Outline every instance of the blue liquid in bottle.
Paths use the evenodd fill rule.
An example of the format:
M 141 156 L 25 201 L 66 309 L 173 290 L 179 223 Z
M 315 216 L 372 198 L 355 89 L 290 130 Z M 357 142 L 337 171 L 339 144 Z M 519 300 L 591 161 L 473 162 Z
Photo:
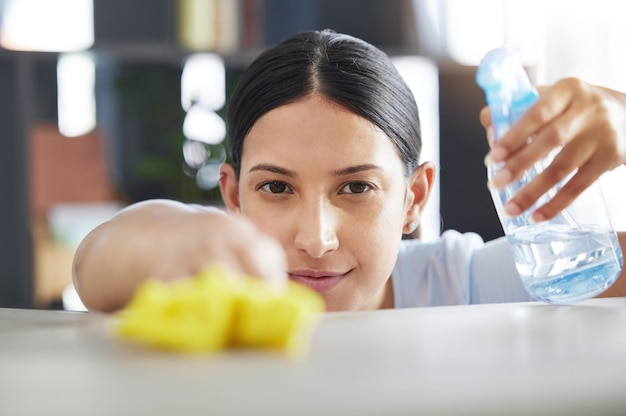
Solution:
M 551 303 L 568 303 L 580 301 L 598 295 L 607 289 L 619 277 L 623 264 L 623 257 L 616 234 L 612 229 L 604 227 L 593 227 L 577 228 L 565 225 L 551 224 L 537 224 L 518 229 L 508 237 L 519 274 L 526 289 L 535 299 Z
M 549 201 L 554 195 L 560 184 L 541 197 L 531 208 L 517 217 L 511 218 L 504 214 L 503 207 L 506 202 L 543 170 L 558 151 L 527 170 L 519 180 L 500 190 L 491 189 L 491 194 L 503 228 L 508 238 L 518 272 L 527 291 L 534 299 L 551 303 L 573 303 L 596 296 L 613 284 L 621 272 L 623 265 L 623 256 L 616 233 L 609 224 L 579 224 L 565 210 L 552 220 L 537 224 L 533 223 L 530 218 L 535 209 Z M 517 51 L 505 48 L 492 50 L 481 62 L 476 77 L 477 82 L 484 91 L 490 108 L 496 140 L 500 138 L 538 98 L 538 94 L 531 84 L 523 68 Z M 488 166 L 487 174 L 490 181 L 503 165 Z M 601 199 L 596 203 L 603 204 Z

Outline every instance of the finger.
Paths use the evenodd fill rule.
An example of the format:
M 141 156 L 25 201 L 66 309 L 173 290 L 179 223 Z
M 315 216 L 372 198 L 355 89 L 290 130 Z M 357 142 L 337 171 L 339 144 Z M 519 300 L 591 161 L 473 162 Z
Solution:
M 489 146 L 492 147 L 495 141 L 495 134 L 492 122 L 490 111 L 488 106 L 486 106 L 481 109 L 479 116 L 479 119 L 484 128 L 486 132 L 486 136 Z
M 282 247 L 272 239 L 268 237 L 258 235 L 253 247 L 248 246 L 242 247 L 237 250 L 238 262 L 243 272 L 248 275 L 261 278 L 265 280 L 274 287 L 281 290 L 285 287 L 287 280 L 287 265 L 286 256 Z
M 579 170 L 548 203 L 537 209 L 532 216 L 535 221 L 539 222 L 547 220 L 554 217 L 568 206 L 586 190 L 590 186 L 596 181 L 605 170 L 602 160 L 595 160 L 580 168 Z
M 287 266 L 286 255 L 281 245 L 273 238 L 261 231 L 248 219 L 244 217 L 238 217 L 245 230 L 245 234 L 248 238 L 237 239 L 238 243 L 235 248 L 240 261 L 243 268 L 247 274 L 265 279 L 275 286 L 280 287 L 284 286 L 287 279 Z
M 569 142 L 571 138 L 576 137 L 585 133 L 585 120 L 579 117 L 577 112 L 568 112 L 563 114 L 555 121 L 540 131 L 533 139 L 533 140 L 509 158 L 493 179 L 493 185 L 497 188 L 501 188 L 518 179 L 532 166 L 539 160 L 543 159 L 553 150 Z M 572 154 L 582 156 L 574 151 L 576 149 L 571 149 L 564 154 Z M 591 146 L 592 141 L 579 140 L 582 143 L 586 143 Z
M 571 146 L 565 148 L 558 153 L 551 164 L 526 186 L 515 195 L 511 199 L 505 206 L 505 210 L 509 215 L 516 216 L 530 208 L 538 199 L 569 175 L 580 166 L 588 163 L 594 152 L 596 144 L 592 141 L 581 141 L 581 145 L 573 147 Z
M 512 157 L 506 161 L 505 165 L 501 167 L 491 181 L 493 185 L 496 189 L 500 189 L 515 181 L 519 180 L 537 161 L 544 158 L 553 150 L 554 146 L 550 143 L 546 141 L 534 140 L 519 151 Z
M 481 110 L 479 114 L 479 119 L 482 125 L 486 128 L 492 125 L 491 114 L 488 106 L 484 106 Z
M 542 128 L 562 114 L 570 105 L 572 98 L 572 92 L 569 87 L 561 81 L 545 92 L 519 119 L 501 138 L 496 141 L 492 154 L 493 161 L 497 163 L 505 160 L 518 151 L 525 145 L 528 138 L 539 134 Z

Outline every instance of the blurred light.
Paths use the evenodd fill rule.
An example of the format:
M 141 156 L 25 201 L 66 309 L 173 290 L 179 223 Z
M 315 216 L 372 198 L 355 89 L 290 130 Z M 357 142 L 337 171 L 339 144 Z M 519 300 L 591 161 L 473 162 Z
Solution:
M 477 65 L 488 50 L 502 46 L 505 38 L 504 33 L 505 26 L 503 21 L 504 11 L 504 3 L 500 0 L 476 0 L 471 2 L 460 0 L 448 0 L 446 9 L 447 49 L 451 57 L 459 63 L 470 65 Z
M 216 1 L 196 0 L 179 0 L 179 35 L 181 44 L 190 49 L 197 50 L 215 50 L 217 43 L 217 38 L 216 25 L 213 23 L 218 21 L 217 16 L 218 13 Z
M 520 47 L 523 55 L 524 64 L 533 64 L 543 54 L 543 21 L 547 7 L 538 0 L 445 0 L 445 35 L 447 52 L 452 59 L 461 64 L 468 65 L 477 65 L 489 50 L 511 43 Z
M 622 18 L 626 12 L 626 3 L 607 0 L 584 1 L 580 0 L 552 0 L 547 12 L 546 33 L 546 53 L 544 58 L 546 83 L 552 83 L 561 78 L 573 76 L 581 78 L 587 82 L 625 91 L 626 87 L 626 57 L 624 53 L 624 43 L 626 43 L 626 29 Z
M 221 155 L 213 156 L 205 145 L 216 145 L 225 154 L 221 145 L 226 135 L 226 126 L 224 120 L 215 112 L 224 106 L 226 101 L 226 87 L 225 64 L 218 54 L 204 53 L 189 55 L 184 64 L 181 80 L 181 106 L 187 112 L 183 124 L 183 134 L 189 140 L 183 144 L 183 153 L 187 167 L 198 169 L 195 173 L 197 186 L 202 189 L 209 190 L 217 186 L 219 179 L 219 166 L 223 161 Z
M 202 142 L 213 145 L 223 142 L 226 135 L 226 128 L 224 120 L 217 114 L 213 111 L 196 104 L 190 108 L 185 117 L 183 124 L 183 130 L 184 136 L 188 139 Z
M 63 289 L 62 293 L 62 297 L 63 309 L 67 311 L 84 312 L 88 311 L 80 298 L 73 284 L 70 284 Z
M 187 165 L 193 168 L 198 168 L 204 164 L 210 155 L 209 151 L 207 149 L 205 144 L 200 142 L 191 140 L 187 140 L 183 145 L 183 153 L 184 159 Z
M 240 20 L 240 9 L 239 0 L 178 0 L 178 36 L 180 44 L 185 48 L 198 51 L 236 52 L 239 44 Z
M 199 104 L 207 108 L 215 111 L 221 109 L 225 104 L 226 98 L 225 75 L 225 67 L 222 58 L 216 54 L 204 53 L 206 54 L 194 54 L 188 57 L 184 64 L 181 80 L 181 105 L 185 111 L 189 111 L 193 104 Z
M 29 51 L 70 52 L 85 50 L 92 46 L 94 41 L 93 0 L 5 0 L 0 27 L 0 46 L 6 49 Z
M 196 175 L 196 182 L 199 188 L 206 190 L 209 190 L 214 188 L 218 185 L 220 176 L 219 171 L 221 163 L 208 163 L 199 169 Z
M 58 122 L 60 134 L 70 137 L 74 137 L 86 134 L 94 129 L 96 125 L 95 80 L 95 63 L 89 55 L 84 53 L 60 54 L 57 66 L 58 100 Z

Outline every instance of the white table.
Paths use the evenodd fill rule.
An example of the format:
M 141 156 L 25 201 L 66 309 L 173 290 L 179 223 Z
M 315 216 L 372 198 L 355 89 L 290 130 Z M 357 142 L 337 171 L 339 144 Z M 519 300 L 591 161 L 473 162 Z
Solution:
M 350 313 L 326 314 L 313 334 L 310 354 L 298 362 L 266 351 L 231 351 L 215 355 L 189 356 L 162 352 L 126 344 L 112 336 L 108 326 L 110 317 L 85 313 L 0 309 L 0 415 L 417 415 L 526 415 L 535 414 L 574 415 L 626 415 L 626 298 L 587 301 L 571 307 L 532 303 L 445 307 Z

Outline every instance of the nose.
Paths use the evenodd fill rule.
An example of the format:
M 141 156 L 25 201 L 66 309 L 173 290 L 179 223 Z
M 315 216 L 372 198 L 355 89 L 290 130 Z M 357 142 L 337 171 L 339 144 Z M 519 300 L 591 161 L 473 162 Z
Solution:
M 339 241 L 337 233 L 339 214 L 336 208 L 331 205 L 328 201 L 324 200 L 305 204 L 298 217 L 297 231 L 295 237 L 294 244 L 297 249 L 305 252 L 310 256 L 314 258 L 320 258 L 327 253 L 336 250 L 339 246 Z

